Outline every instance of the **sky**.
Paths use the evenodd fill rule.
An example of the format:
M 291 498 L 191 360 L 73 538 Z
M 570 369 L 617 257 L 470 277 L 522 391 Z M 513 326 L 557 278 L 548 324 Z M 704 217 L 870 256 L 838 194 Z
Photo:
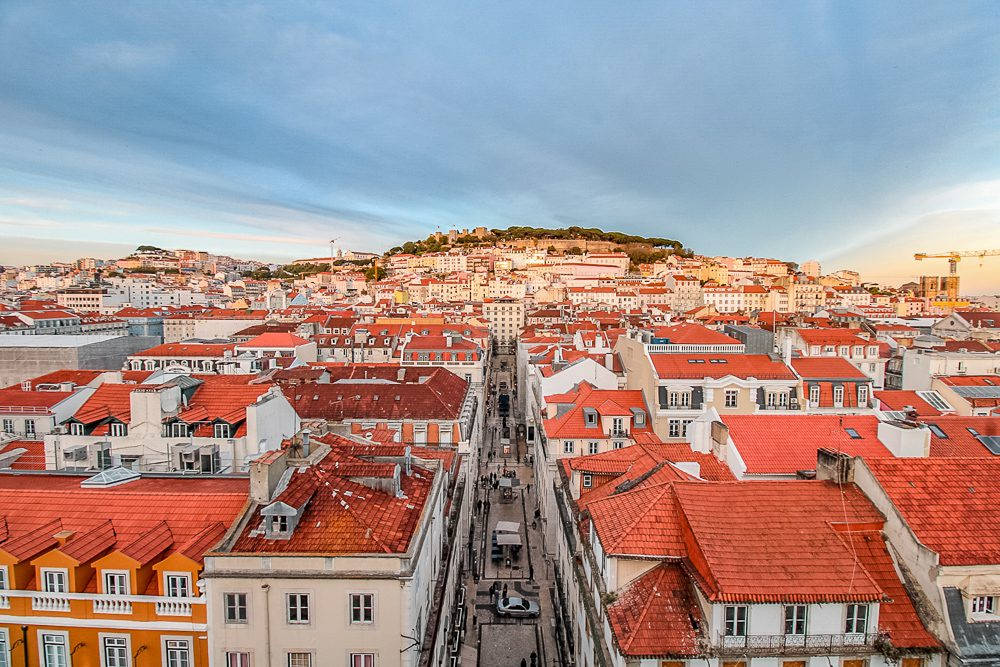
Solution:
M 0 9 L 0 263 L 22 263 L 90 255 L 115 257 L 141 243 L 276 260 L 327 255 L 331 238 L 343 249 L 382 250 L 441 228 L 577 225 L 678 239 L 699 253 L 767 256 L 861 270 L 867 278 L 898 282 L 947 270 L 944 260 L 914 262 L 913 252 L 1000 248 L 1000 11 L 996 2 L 643 2 L 431 2 L 152 2 L 1 1 Z M 999 258 L 962 262 L 963 287 L 971 293 L 1000 292 Z

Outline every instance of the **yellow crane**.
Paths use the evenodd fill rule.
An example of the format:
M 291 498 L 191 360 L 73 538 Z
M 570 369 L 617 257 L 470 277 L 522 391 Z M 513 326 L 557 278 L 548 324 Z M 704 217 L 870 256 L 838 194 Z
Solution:
M 950 275 L 956 275 L 958 262 L 963 258 L 973 257 L 977 257 L 981 260 L 986 257 L 995 256 L 1000 256 L 1000 249 L 992 249 L 988 250 L 960 251 L 951 251 L 935 253 L 917 253 L 913 256 L 915 260 L 920 260 L 936 258 L 943 258 L 948 260 Z

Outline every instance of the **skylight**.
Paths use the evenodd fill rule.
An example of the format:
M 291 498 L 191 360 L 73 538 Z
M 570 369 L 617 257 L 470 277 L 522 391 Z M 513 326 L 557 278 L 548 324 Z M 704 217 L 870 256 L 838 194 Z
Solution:
M 862 439 L 862 437 L 855 428 L 845 428 L 846 433 L 848 434 L 850 438 L 855 439 Z
M 81 488 L 108 487 L 115 486 L 133 481 L 141 477 L 140 473 L 125 467 L 119 466 L 101 472 L 81 482 Z
M 932 423 L 928 423 L 927 425 L 934 435 L 939 438 L 948 438 L 947 434 L 936 424 Z
M 933 407 L 941 411 L 949 411 L 953 409 L 936 391 L 930 390 L 926 390 L 924 391 L 916 391 L 917 395 Z

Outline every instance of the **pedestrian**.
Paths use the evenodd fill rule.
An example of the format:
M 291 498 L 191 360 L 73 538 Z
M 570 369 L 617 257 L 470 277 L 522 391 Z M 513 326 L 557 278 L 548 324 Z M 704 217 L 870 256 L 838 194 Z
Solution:
M 526 485 L 526 492 L 529 493 L 530 493 L 531 484 L 529 483 L 527 484 Z
M 505 599 L 508 595 L 508 586 L 505 582 L 503 585 L 503 596 Z
M 527 663 L 525 659 L 523 658 L 522 658 L 520 663 L 520 667 L 527 667 Z
M 532 522 L 532 527 L 533 529 L 537 529 L 537 520 L 533 519 Z
M 477 514 L 481 512 L 482 504 L 482 503 L 481 499 L 477 499 L 476 502 L 476 512 Z
M 537 662 L 537 655 L 535 651 L 532 651 L 530 655 L 530 663 L 531 667 L 535 667 Z

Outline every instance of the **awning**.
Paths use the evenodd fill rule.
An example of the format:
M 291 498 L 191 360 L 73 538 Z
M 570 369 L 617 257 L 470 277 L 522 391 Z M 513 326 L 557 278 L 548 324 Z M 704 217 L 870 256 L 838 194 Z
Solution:
M 495 530 L 498 533 L 518 533 L 520 526 L 519 522 L 507 521 L 498 521 Z
M 497 535 L 497 544 L 503 546 L 522 546 L 521 538 L 519 534 L 502 533 Z
M 502 488 L 516 488 L 521 484 L 517 478 L 508 478 L 504 477 L 499 480 L 499 486 Z

